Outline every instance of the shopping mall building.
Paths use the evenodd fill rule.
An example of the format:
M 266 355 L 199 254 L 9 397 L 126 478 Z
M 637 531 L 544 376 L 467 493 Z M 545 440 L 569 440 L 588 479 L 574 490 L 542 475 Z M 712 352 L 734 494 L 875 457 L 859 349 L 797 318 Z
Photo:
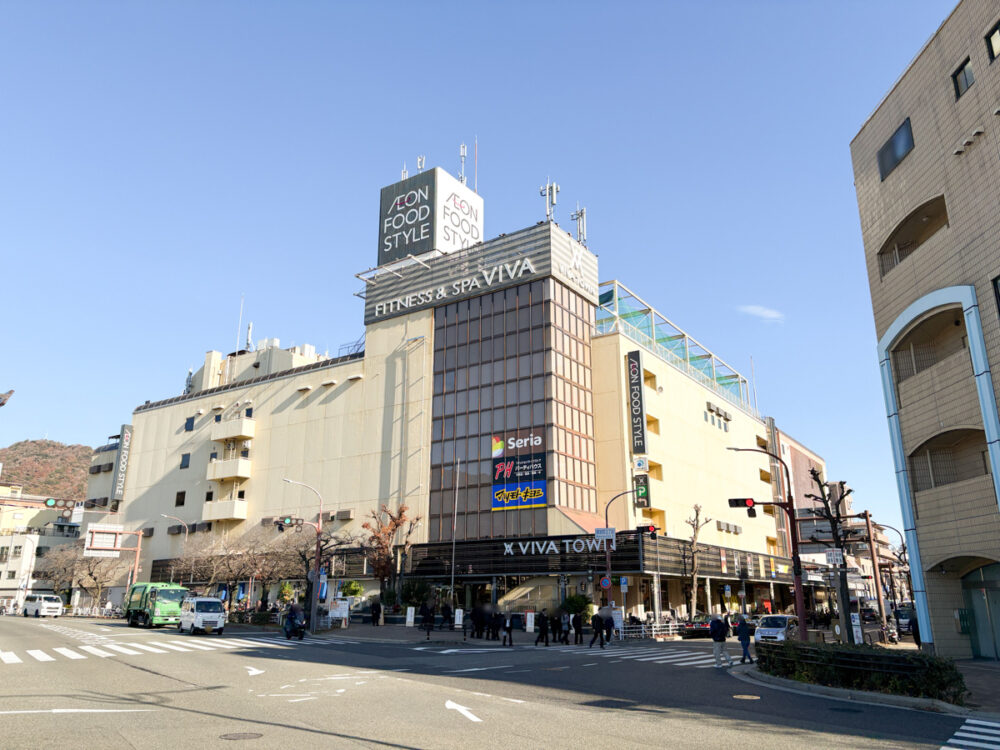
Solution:
M 767 505 L 754 518 L 728 505 L 728 498 L 772 499 L 776 471 L 767 455 L 726 450 L 769 446 L 769 427 L 751 405 L 747 380 L 618 281 L 599 283 L 597 256 L 552 221 L 483 240 L 483 198 L 438 168 L 382 189 L 378 262 L 362 274 L 365 333 L 363 349 L 331 360 L 306 346 L 281 349 L 276 339 L 227 355 L 210 351 L 182 395 L 140 405 L 119 439 L 95 455 L 95 464 L 115 460 L 113 473 L 95 475 L 88 505 L 126 526 L 144 530 L 141 576 L 165 580 L 184 547 L 184 526 L 160 515 L 175 515 L 187 524 L 189 536 L 239 534 L 289 513 L 315 522 L 320 508 L 315 495 L 283 478 L 309 483 L 322 494 L 328 528 L 356 533 L 374 509 L 404 505 L 422 519 L 399 562 L 407 575 L 447 588 L 453 575 L 460 602 L 491 601 L 523 609 L 554 605 L 569 593 L 586 593 L 599 601 L 606 543 L 594 537 L 606 514 L 616 534 L 610 559 L 614 583 L 608 598 L 638 614 L 661 606 L 685 614 L 692 569 L 689 519 L 696 504 L 710 521 L 699 533 L 699 609 L 781 609 L 791 604 L 791 568 L 784 525 Z M 359 556 L 349 571 L 371 590 L 378 587 Z M 659 527 L 657 539 L 642 538 L 634 529 L 644 522 Z

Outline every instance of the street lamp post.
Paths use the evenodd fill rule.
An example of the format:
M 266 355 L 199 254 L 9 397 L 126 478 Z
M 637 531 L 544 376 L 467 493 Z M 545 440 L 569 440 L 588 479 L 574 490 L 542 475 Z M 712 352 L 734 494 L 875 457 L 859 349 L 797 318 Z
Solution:
M 609 510 L 614 501 L 621 497 L 633 494 L 638 490 L 632 489 L 618 494 L 611 498 L 606 505 L 605 510 L 605 528 L 609 528 Z M 613 582 L 611 575 L 611 549 L 608 544 L 608 540 L 605 540 L 606 562 L 606 574 L 609 580 Z M 610 606 L 610 587 L 608 590 L 608 601 Z
M 766 450 L 758 448 L 753 449 L 733 447 L 727 447 L 727 450 L 738 452 L 758 452 L 769 456 L 780 462 L 784 469 L 786 478 L 785 487 L 785 502 L 757 503 L 762 505 L 771 504 L 781 507 L 788 514 L 790 530 L 790 539 L 792 547 L 794 592 L 796 615 L 798 620 L 799 638 L 804 642 L 808 640 L 807 624 L 805 614 L 804 592 L 802 582 L 802 566 L 799 551 L 799 536 L 790 479 L 789 469 L 785 461 L 779 456 Z
M 319 501 L 319 518 L 317 523 L 303 521 L 314 528 L 316 532 L 316 544 L 310 610 L 310 628 L 313 635 L 317 634 L 318 628 L 317 611 L 320 586 L 320 559 L 322 547 L 321 539 L 323 520 L 323 497 L 314 487 L 305 483 L 287 478 L 283 478 L 283 482 L 304 487 L 312 491 L 317 497 Z
M 185 539 L 185 552 L 187 552 L 189 529 L 187 523 L 181 519 L 175 516 L 161 513 L 160 516 L 176 521 L 182 525 L 184 529 Z M 190 584 L 193 580 L 194 566 L 193 558 L 191 562 L 191 567 L 188 584 Z M 181 583 L 183 584 L 183 579 Z

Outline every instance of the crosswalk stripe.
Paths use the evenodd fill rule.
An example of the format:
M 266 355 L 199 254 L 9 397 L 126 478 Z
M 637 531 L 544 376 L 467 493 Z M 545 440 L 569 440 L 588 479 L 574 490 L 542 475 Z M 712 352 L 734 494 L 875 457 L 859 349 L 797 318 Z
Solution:
M 977 742 L 961 738 L 957 739 L 954 737 L 948 740 L 948 746 L 955 742 L 959 742 L 961 743 L 960 747 L 965 748 L 982 748 L 985 750 L 996 750 L 1000 748 L 1000 744 L 996 743 L 989 743 Z
M 80 650 L 85 651 L 91 654 L 102 658 L 107 657 L 114 656 L 114 654 L 97 647 L 86 645 L 80 646 Z
M 147 651 L 154 653 L 168 653 L 168 652 L 160 648 L 144 644 L 131 642 L 130 643 L 122 644 L 128 647 L 141 649 Z
M 5 664 L 13 664 L 22 663 L 22 660 L 18 657 L 12 652 L 0 651 L 0 660 Z
M 228 638 L 217 642 L 230 644 L 234 647 L 242 647 L 255 646 L 256 644 L 252 641 L 241 639 Z
M 238 648 L 238 646 L 229 643 L 218 638 L 213 638 L 210 645 L 217 648 L 223 648 L 227 649 L 234 648 Z
M 53 650 L 58 653 L 70 659 L 85 659 L 88 658 L 76 652 L 71 649 L 63 647 L 54 647 Z
M 126 647 L 115 644 L 103 644 L 106 648 L 128 655 L 140 655 L 143 653 L 141 651 L 137 651 Z
M 175 645 L 160 641 L 162 642 L 158 642 L 158 646 L 169 649 L 174 651 L 185 652 L 190 652 L 191 649 L 181 646 Z
M 983 739 L 995 739 L 1000 740 L 1000 730 L 994 730 L 972 726 L 964 725 L 958 731 L 974 734 Z
M 685 652 L 681 652 L 670 654 L 664 654 L 662 653 L 655 656 L 638 659 L 638 661 L 656 661 L 661 660 L 665 661 L 676 660 L 682 660 L 690 658 L 695 658 L 695 653 L 693 652 L 683 651 Z
M 981 720 L 971 719 L 967 719 L 964 725 L 971 725 L 982 726 L 996 729 L 1000 732 L 1000 722 L 992 722 Z
M 658 661 L 653 663 L 668 663 L 672 665 L 684 665 L 704 663 L 714 663 L 714 657 L 700 657 L 693 659 L 669 660 Z
M 56 660 L 43 651 L 39 650 L 27 650 L 27 653 L 37 660 L 41 662 L 51 662 Z
M 204 645 L 188 641 L 174 641 L 172 642 L 179 645 L 182 644 L 186 648 L 190 648 L 207 651 L 214 650 L 214 648 L 209 646 Z M 166 642 L 161 645 L 168 645 Z
M 623 659 L 631 659 L 640 660 L 644 658 L 663 658 L 664 654 L 663 650 L 655 650 L 651 651 L 645 651 L 634 654 L 624 655 L 620 657 Z

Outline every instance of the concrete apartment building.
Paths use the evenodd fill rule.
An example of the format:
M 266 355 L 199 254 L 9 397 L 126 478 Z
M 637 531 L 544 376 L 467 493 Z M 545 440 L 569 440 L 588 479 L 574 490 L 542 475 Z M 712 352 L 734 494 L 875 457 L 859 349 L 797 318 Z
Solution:
M 1000 427 L 992 372 L 1000 361 L 1000 215 L 998 211 L 1000 110 L 1000 7 L 988 0 L 963 0 L 933 35 L 854 138 L 851 149 L 894 462 L 907 539 L 916 607 L 924 644 L 944 655 L 1000 658 L 1000 498 L 995 478 L 1000 468 Z
M 358 533 L 372 510 L 404 504 L 422 518 L 402 565 L 408 577 L 447 587 L 453 572 L 460 601 L 492 600 L 517 609 L 552 606 L 568 593 L 586 593 L 600 601 L 605 547 L 593 538 L 611 498 L 644 484 L 649 493 L 624 495 L 609 506 L 609 523 L 619 531 L 611 553 L 614 584 L 605 596 L 634 612 L 671 608 L 685 613 L 692 568 L 687 520 L 697 503 L 712 520 L 700 534 L 698 609 L 782 609 L 790 603 L 791 566 L 774 513 L 762 512 L 755 518 L 728 506 L 728 497 L 771 498 L 772 466 L 766 455 L 727 452 L 726 448 L 768 446 L 768 425 L 751 406 L 747 380 L 617 281 L 598 284 L 598 258 L 554 222 L 545 222 L 482 243 L 482 199 L 441 170 L 430 170 L 383 189 L 378 264 L 364 272 L 364 349 L 330 360 L 306 346 L 283 350 L 275 339 L 262 341 L 256 351 L 210 352 L 182 395 L 139 405 L 117 438 L 94 454 L 87 508 L 143 533 L 142 577 L 166 581 L 186 541 L 265 527 L 286 513 L 317 520 L 318 498 L 284 478 L 309 483 L 324 496 L 324 522 L 337 531 Z M 359 557 L 350 570 L 371 590 L 378 586 Z M 634 531 L 644 521 L 661 529 L 655 542 Z

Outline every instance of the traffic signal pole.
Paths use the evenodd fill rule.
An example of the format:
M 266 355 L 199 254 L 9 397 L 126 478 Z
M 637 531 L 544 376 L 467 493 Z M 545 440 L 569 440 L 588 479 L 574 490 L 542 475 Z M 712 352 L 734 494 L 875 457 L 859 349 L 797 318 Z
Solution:
M 310 630 L 312 635 L 316 635 L 318 631 L 317 611 L 320 588 L 320 570 L 321 540 L 323 520 L 323 499 L 321 494 L 313 487 L 305 483 L 290 479 L 284 478 L 286 483 L 302 486 L 312 491 L 317 497 L 319 501 L 319 517 L 316 523 L 305 521 L 304 523 L 313 527 L 316 532 L 316 543 L 310 609 Z
M 808 630 L 805 615 L 804 591 L 802 583 L 802 567 L 799 549 L 799 533 L 791 486 L 789 469 L 785 461 L 779 456 L 766 450 L 758 448 L 753 449 L 733 447 L 727 447 L 727 450 L 738 452 L 755 452 L 765 454 L 780 462 L 784 469 L 786 478 L 785 487 L 785 502 L 767 502 L 755 503 L 761 505 L 774 505 L 782 508 L 788 516 L 790 541 L 792 548 L 794 593 L 796 616 L 798 620 L 799 636 L 800 640 L 804 642 L 808 640 Z
M 605 528 L 609 528 L 609 510 L 614 501 L 621 497 L 633 494 L 638 490 L 632 489 L 618 494 L 611 498 L 606 505 L 605 510 Z M 611 576 L 611 548 L 605 539 L 606 565 L 606 574 L 613 587 L 613 580 Z M 607 594 L 610 606 L 610 587 Z

